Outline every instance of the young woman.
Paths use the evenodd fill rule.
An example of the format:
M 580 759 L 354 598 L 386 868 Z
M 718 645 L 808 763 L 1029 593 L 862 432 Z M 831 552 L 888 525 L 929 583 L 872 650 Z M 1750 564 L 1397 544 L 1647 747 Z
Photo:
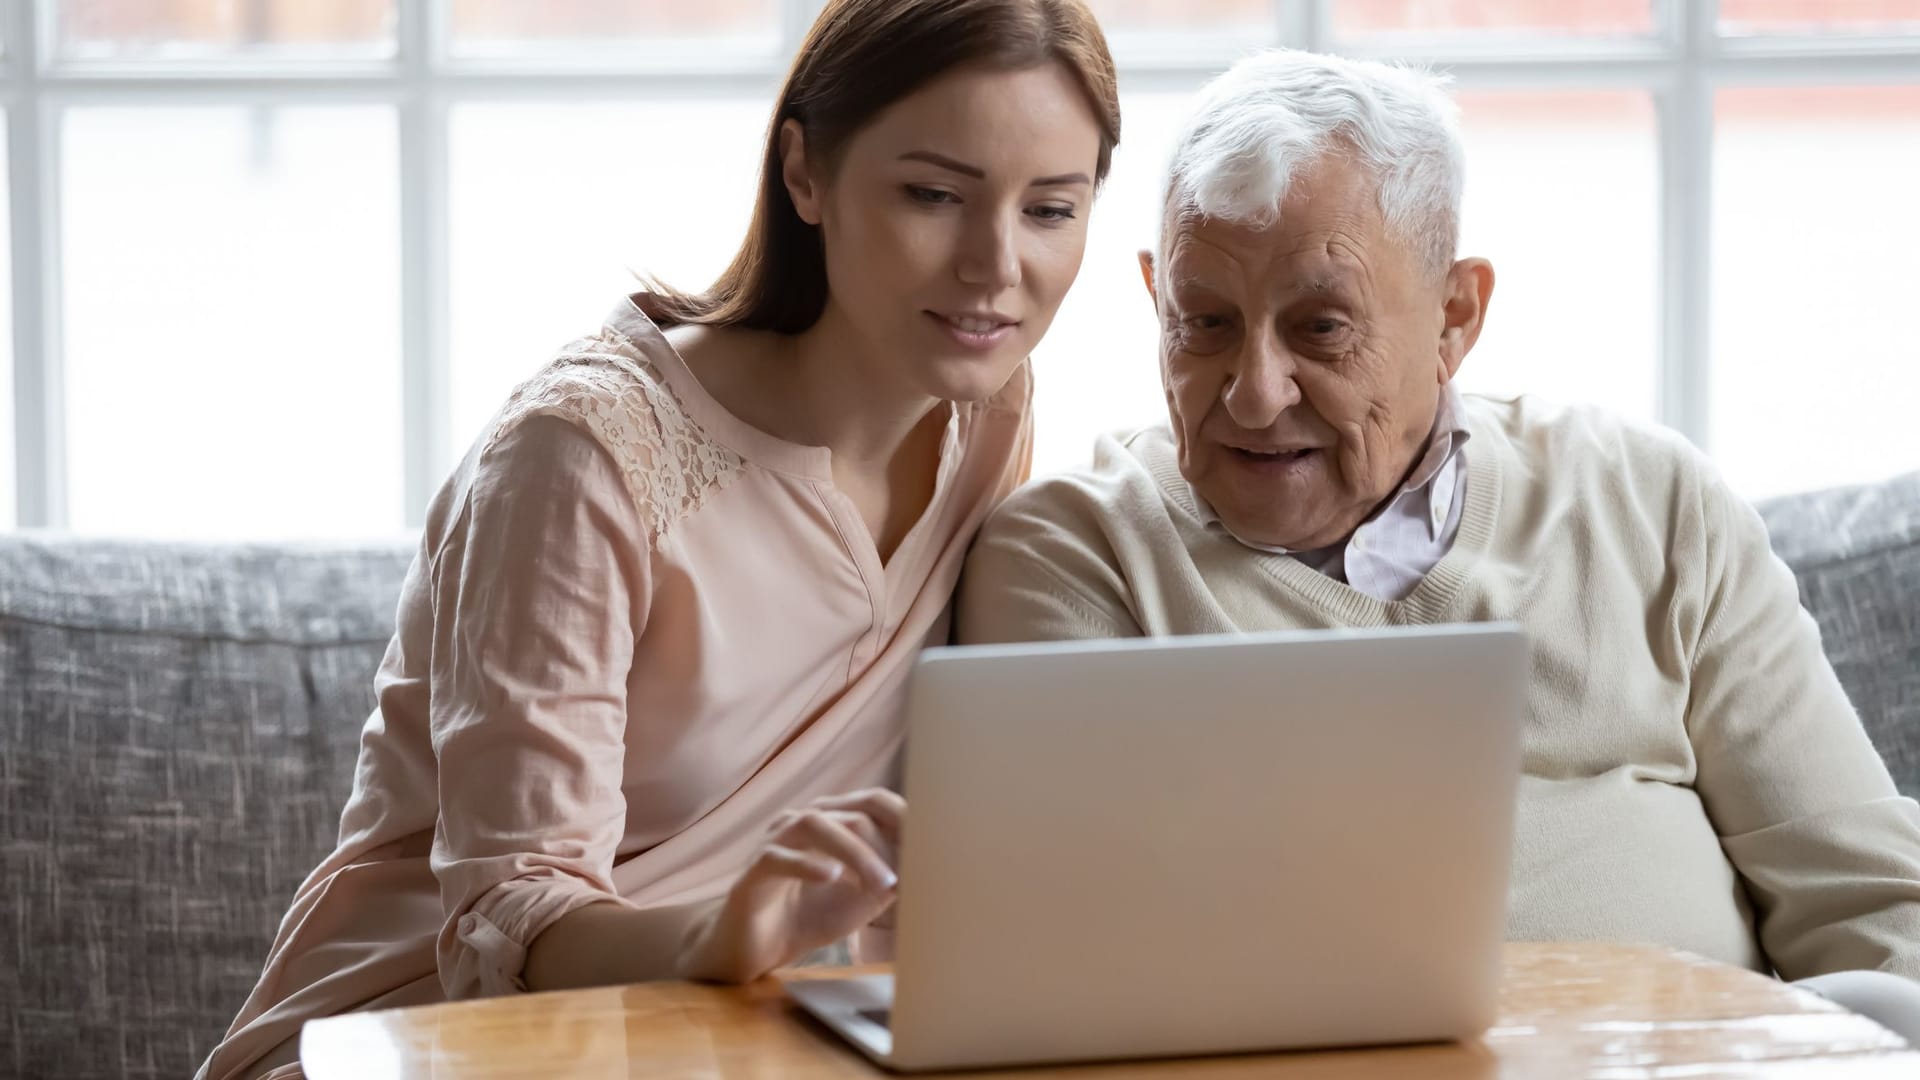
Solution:
M 660 288 L 620 303 L 598 334 L 573 344 L 513 394 L 435 499 L 382 669 L 336 851 L 300 887 L 257 985 L 202 1077 L 296 1076 L 299 1026 L 313 1017 L 515 991 L 678 977 L 745 981 L 869 927 L 891 907 L 902 801 L 885 787 L 902 740 L 897 711 L 904 678 L 919 648 L 946 640 L 950 596 L 969 540 L 986 513 L 1025 476 L 1031 431 L 1028 353 L 1046 330 L 1081 263 L 1089 212 L 1119 133 L 1115 69 L 1083 0 L 833 0 L 803 43 L 773 114 L 754 221 L 729 270 L 703 294 Z M 672 131 L 627 133 L 650 141 L 671 169 Z

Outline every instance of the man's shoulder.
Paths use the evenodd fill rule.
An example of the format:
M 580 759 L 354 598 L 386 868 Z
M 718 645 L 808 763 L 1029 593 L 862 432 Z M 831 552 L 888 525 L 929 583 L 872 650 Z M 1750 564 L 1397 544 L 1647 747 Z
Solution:
M 1096 440 L 1091 461 L 1036 478 L 1004 499 L 976 536 L 968 556 L 957 605 L 956 640 L 971 643 L 1133 636 L 1141 633 L 1132 582 L 1136 572 L 1152 573 L 1156 563 L 1181 547 L 1153 472 L 1172 456 L 1161 449 L 1172 444 L 1162 425 L 1160 433 L 1151 428 L 1106 435 Z
M 1470 430 L 1510 449 L 1528 471 L 1558 474 L 1628 474 L 1650 479 L 1652 475 L 1693 474 L 1705 458 L 1685 436 L 1670 428 L 1593 404 L 1564 402 L 1532 395 L 1505 396 L 1464 394 L 1460 397 Z
M 1165 512 L 1164 499 L 1156 472 L 1173 466 L 1172 436 L 1164 423 L 1100 435 L 1095 441 L 1091 459 L 1067 469 L 1037 476 L 1007 497 L 990 518 L 983 533 L 989 535 L 1038 530 L 1060 530 L 1091 535 L 1108 533 L 1117 527 Z
M 1471 463 L 1483 434 L 1490 450 L 1502 457 L 1504 483 L 1512 489 L 1504 498 L 1537 506 L 1578 506 L 1578 519 L 1602 529 L 1650 530 L 1665 542 L 1676 532 L 1699 527 L 1703 517 L 1717 517 L 1739 502 L 1705 454 L 1676 430 L 1592 405 L 1559 403 L 1530 396 L 1505 399 L 1464 395 L 1474 437 L 1466 452 Z

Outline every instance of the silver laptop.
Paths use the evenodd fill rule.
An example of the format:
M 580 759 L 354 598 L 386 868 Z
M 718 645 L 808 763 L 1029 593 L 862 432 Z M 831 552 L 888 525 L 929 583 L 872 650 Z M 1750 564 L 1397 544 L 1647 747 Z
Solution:
M 789 981 L 787 990 L 800 1004 L 879 1063 L 904 1071 L 1459 1039 L 1480 1033 L 1493 1021 L 1507 889 L 1527 647 L 1519 629 L 1498 625 L 929 649 L 916 667 L 908 696 L 907 819 L 903 842 L 894 975 Z

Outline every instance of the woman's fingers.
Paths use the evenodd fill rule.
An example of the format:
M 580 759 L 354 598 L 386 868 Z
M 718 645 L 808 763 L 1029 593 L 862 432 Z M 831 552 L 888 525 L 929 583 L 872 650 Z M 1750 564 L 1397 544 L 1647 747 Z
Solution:
M 792 878 L 807 882 L 829 884 L 839 880 L 844 871 L 844 865 L 838 860 L 819 853 L 799 850 L 775 844 L 763 849 L 752 869 L 765 876 Z
M 907 805 L 905 799 L 897 793 L 884 788 L 874 788 L 823 798 L 812 805 L 826 810 L 861 813 L 871 820 L 890 844 L 898 845 Z
M 777 814 L 757 856 L 736 881 L 709 929 L 703 932 L 685 969 L 697 972 L 717 972 L 729 979 L 751 978 L 869 924 L 893 905 L 898 880 L 894 866 L 905 801 L 892 791 L 872 790 L 821 800 L 806 808 Z
M 897 844 L 867 815 L 851 811 L 823 811 L 829 819 L 843 826 L 853 833 L 882 859 L 891 870 L 898 870 Z
M 849 824 L 841 815 L 822 810 L 809 810 L 792 819 L 775 836 L 775 846 L 826 855 L 851 868 L 869 888 L 878 891 L 891 890 L 897 883 L 897 877 L 886 859 L 869 839 L 863 839 L 855 829 L 861 826 Z

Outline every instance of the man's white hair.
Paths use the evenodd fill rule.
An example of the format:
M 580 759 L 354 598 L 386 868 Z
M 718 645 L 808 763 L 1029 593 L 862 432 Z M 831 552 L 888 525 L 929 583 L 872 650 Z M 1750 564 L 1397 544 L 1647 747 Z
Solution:
M 1292 179 L 1330 151 L 1348 152 L 1377 179 L 1379 207 L 1389 232 L 1411 246 L 1428 268 L 1442 274 L 1455 258 L 1464 166 L 1457 107 L 1447 91 L 1448 78 L 1411 68 L 1287 49 L 1273 49 L 1245 57 L 1207 85 L 1179 135 L 1168 170 L 1168 222 L 1196 215 L 1266 228 L 1275 221 Z

